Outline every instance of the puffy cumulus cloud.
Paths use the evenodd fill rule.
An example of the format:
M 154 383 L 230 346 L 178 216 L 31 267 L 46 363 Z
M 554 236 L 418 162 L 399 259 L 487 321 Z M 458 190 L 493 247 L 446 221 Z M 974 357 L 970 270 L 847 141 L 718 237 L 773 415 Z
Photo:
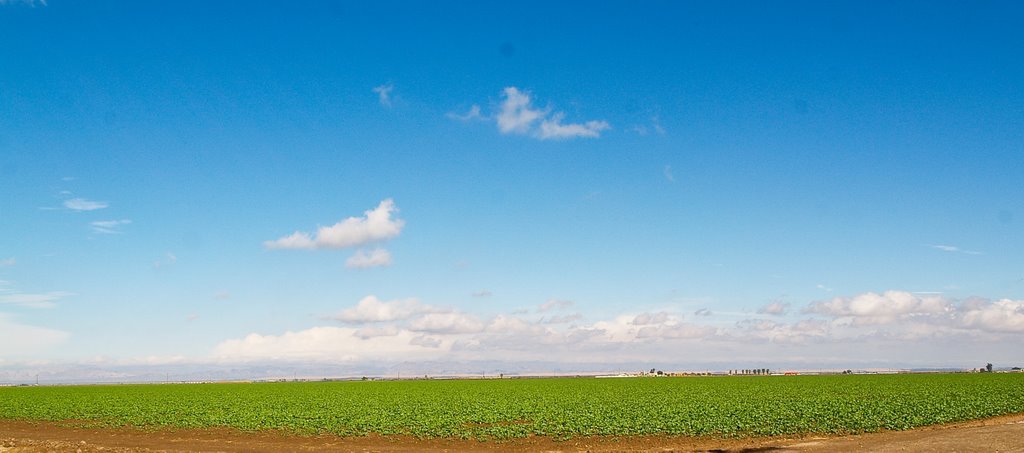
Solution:
M 917 317 L 928 317 L 950 313 L 953 309 L 952 303 L 937 295 L 920 295 L 904 291 L 887 291 L 881 294 L 871 292 L 858 295 L 850 298 L 838 297 L 831 300 L 812 303 L 803 312 L 836 317 L 850 317 L 854 324 L 863 325 L 892 323 L 898 320 L 904 320 Z
M 550 140 L 578 138 L 598 138 L 602 132 L 612 127 L 606 120 L 593 120 L 580 123 L 563 123 L 565 116 L 564 112 L 556 112 L 552 114 L 550 108 L 542 109 L 534 106 L 530 93 L 520 90 L 514 86 L 503 89 L 503 99 L 497 113 L 494 117 L 499 131 L 503 134 L 516 134 L 529 135 L 540 140 Z M 475 105 L 466 116 L 449 114 L 450 118 L 465 121 L 482 117 Z
M 445 310 L 420 303 L 416 298 L 388 301 L 383 301 L 373 295 L 369 295 L 360 300 L 355 307 L 345 309 L 329 318 L 346 323 L 369 323 L 405 320 L 420 314 L 445 312 Z
M 829 325 L 826 321 L 809 319 L 791 323 L 785 323 L 761 319 L 747 319 L 737 323 L 738 331 L 730 333 L 741 341 L 766 341 L 774 343 L 804 343 L 812 339 L 818 339 L 825 338 L 829 333 Z
M 345 264 L 347 268 L 357 268 L 361 269 L 366 268 L 391 266 L 392 260 L 390 253 L 385 249 L 381 248 L 377 248 L 367 253 L 362 250 L 357 251 L 354 255 L 347 259 Z
M 636 335 L 637 339 L 709 339 L 717 335 L 718 329 L 713 327 L 687 323 L 673 323 L 675 324 L 650 325 L 644 326 L 637 330 Z
M 794 319 L 756 316 L 736 322 L 711 314 L 684 321 L 684 315 L 670 311 L 626 313 L 590 321 L 579 313 L 547 312 L 573 306 L 555 299 L 541 309 L 487 317 L 454 309 L 441 309 L 412 299 L 382 301 L 370 295 L 333 318 L 348 322 L 369 324 L 338 327 L 319 327 L 276 335 L 255 334 L 221 343 L 214 352 L 219 361 L 237 355 L 240 360 L 271 359 L 290 360 L 294 359 L 387 362 L 435 360 L 453 364 L 477 360 L 538 361 L 565 363 L 631 363 L 677 358 L 685 363 L 693 359 L 719 364 L 723 356 L 736 360 L 760 360 L 770 357 L 826 363 L 848 364 L 885 361 L 937 366 L 950 363 L 946 352 L 956 350 L 957 357 L 974 359 L 980 346 L 1006 345 L 1000 356 L 1011 357 L 1024 332 L 1024 301 L 971 299 L 964 301 L 948 300 L 937 296 L 893 291 L 882 293 L 868 293 L 809 304 L 805 310 L 792 313 Z
M 67 332 L 48 328 L 21 324 L 15 321 L 11 315 L 4 313 L 0 313 L 0 335 L 3 339 L 0 343 L 0 357 L 9 357 L 24 356 L 28 357 L 51 349 L 64 343 L 70 336 Z
M 222 342 L 215 347 L 212 356 L 216 359 L 229 362 L 244 361 L 329 361 L 352 362 L 360 360 L 377 360 L 383 356 L 393 360 L 420 359 L 430 359 L 433 353 L 444 351 L 443 344 L 428 347 L 413 341 L 418 335 L 413 332 L 404 330 L 392 335 L 362 337 L 356 336 L 356 328 L 329 327 L 315 327 L 295 332 L 289 332 L 279 335 L 262 335 L 254 333 L 240 339 L 233 339 Z
M 64 201 L 63 206 L 68 209 L 75 211 L 91 211 L 106 208 L 110 205 L 106 202 L 100 201 L 93 201 L 82 198 L 75 198 Z
M 630 323 L 634 325 L 662 324 L 669 320 L 670 315 L 666 312 L 659 312 L 657 313 L 643 313 L 636 315 Z
M 778 302 L 773 302 L 767 304 L 763 306 L 758 309 L 757 313 L 761 314 L 776 315 L 784 315 L 788 311 L 789 305 L 788 303 Z
M 427 348 L 437 348 L 441 347 L 443 343 L 440 339 L 433 337 L 425 335 L 421 335 L 415 337 L 410 340 L 410 344 L 416 346 L 421 346 Z
M 571 307 L 574 305 L 574 301 L 560 299 L 550 299 L 542 304 L 538 305 L 537 312 L 541 313 L 553 310 L 566 309 Z
M 984 301 L 970 301 L 962 305 L 958 310 L 961 322 L 964 327 L 986 331 L 1013 333 L 1024 333 L 1024 300 L 1016 300 L 1003 299 L 992 302 Z
M 468 314 L 455 312 L 448 313 L 429 313 L 411 321 L 409 325 L 410 329 L 417 332 L 424 332 L 444 334 L 460 334 L 477 333 L 483 330 L 485 326 L 483 322 L 474 316 Z
M 503 133 L 519 133 L 524 134 L 528 132 L 534 123 L 547 115 L 547 111 L 534 108 L 529 93 L 519 91 L 517 87 L 506 87 L 503 92 L 504 100 L 501 104 L 499 113 L 496 118 L 498 128 Z
M 353 335 L 361 339 L 365 339 L 383 336 L 393 336 L 398 335 L 399 331 L 397 327 L 390 325 L 385 326 L 370 326 L 361 328 L 355 331 Z
M 335 249 L 356 247 L 375 242 L 385 241 L 398 236 L 405 225 L 405 221 L 393 217 L 399 210 L 392 199 L 385 199 L 374 209 L 366 211 L 362 217 L 350 217 L 330 226 L 320 227 L 314 235 L 304 232 L 297 231 L 290 235 L 274 240 L 264 242 L 264 247 L 271 249 Z
M 584 317 L 579 313 L 574 313 L 562 316 L 554 316 L 542 319 L 542 323 L 547 324 L 562 324 L 569 323 L 580 320 Z

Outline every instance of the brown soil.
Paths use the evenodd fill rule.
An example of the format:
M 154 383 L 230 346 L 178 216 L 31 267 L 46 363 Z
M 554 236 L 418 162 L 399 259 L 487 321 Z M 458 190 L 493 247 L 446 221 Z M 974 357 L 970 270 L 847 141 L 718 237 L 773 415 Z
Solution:
M 86 428 L 63 423 L 0 420 L 0 453 L 72 452 L 252 452 L 316 451 L 335 452 L 487 452 L 510 451 L 553 452 L 810 452 L 840 451 L 887 452 L 893 451 L 1024 452 L 1024 413 L 983 420 L 922 428 L 908 431 L 872 433 L 852 436 L 833 437 L 723 439 L 664 436 L 630 437 L 596 437 L 559 441 L 542 437 L 486 442 L 473 440 L 419 439 L 408 437 L 385 437 L 372 435 L 364 437 L 300 436 L 277 432 L 248 433 L 230 429 L 168 430 L 147 431 L 129 428 Z

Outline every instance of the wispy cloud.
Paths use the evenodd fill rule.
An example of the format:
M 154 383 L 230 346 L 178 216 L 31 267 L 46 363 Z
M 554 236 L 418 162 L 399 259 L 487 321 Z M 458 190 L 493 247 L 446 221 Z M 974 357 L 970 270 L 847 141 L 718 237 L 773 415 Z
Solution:
M 0 357 L 8 358 L 20 355 L 31 358 L 36 354 L 54 347 L 65 341 L 70 335 L 66 332 L 42 327 L 20 324 L 14 321 L 11 315 L 4 313 L 0 313 L 0 332 L 3 332 L 3 337 L 12 339 L 15 341 L 0 341 Z
M 553 310 L 565 309 L 573 306 L 574 302 L 570 300 L 556 299 L 550 299 L 544 303 L 539 305 L 536 311 L 540 313 L 547 312 Z
M 76 211 L 91 211 L 106 208 L 110 205 L 106 202 L 98 201 L 93 201 L 82 198 L 76 198 L 64 201 L 63 205 L 68 209 Z
M 403 220 L 392 217 L 398 210 L 392 199 L 387 199 L 380 202 L 377 208 L 365 212 L 363 217 L 350 217 L 331 226 L 321 227 L 312 236 L 308 233 L 297 231 L 290 235 L 275 240 L 265 241 L 263 245 L 268 249 L 306 249 L 310 250 L 347 248 L 356 247 L 375 242 L 391 239 L 398 236 L 405 224 Z
M 16 259 L 13 257 L 12 257 L 0 260 L 0 267 L 4 267 L 13 266 L 16 264 Z
M 178 260 L 175 254 L 168 252 L 163 259 L 154 261 L 152 266 L 157 269 L 158 269 L 175 264 Z
M 470 108 L 468 112 L 464 114 L 459 114 L 452 112 L 448 112 L 445 116 L 451 119 L 460 121 L 467 122 L 474 120 L 480 120 L 487 119 L 481 115 L 481 109 L 479 105 L 474 104 Z
M 675 179 L 673 174 L 671 165 L 665 165 L 663 169 L 663 175 L 667 181 L 671 182 L 675 182 Z
M 392 259 L 390 253 L 386 250 L 382 248 L 376 248 L 368 253 L 362 250 L 357 251 L 355 254 L 347 259 L 345 264 L 347 268 L 367 268 L 388 266 L 392 264 Z
M 481 298 L 491 297 L 494 294 L 490 291 L 485 289 L 484 290 L 476 291 L 472 293 L 472 297 Z
M 977 251 L 967 250 L 962 249 L 956 246 L 948 245 L 929 245 L 929 247 L 946 252 L 951 253 L 960 253 L 972 255 L 981 255 L 982 253 Z
M 372 88 L 372 91 L 378 94 L 379 101 L 381 105 L 390 108 L 392 105 L 390 93 L 394 90 L 393 84 L 389 83 Z
M 0 295 L 0 304 L 7 304 L 30 308 L 51 308 L 55 306 L 57 301 L 68 296 L 74 295 L 73 293 L 62 291 L 55 291 L 44 293 L 22 293 L 4 294 Z
M 600 132 L 610 128 L 609 122 L 594 120 L 579 124 L 561 124 L 565 114 L 560 112 L 555 114 L 550 119 L 546 119 L 541 123 L 538 136 L 541 140 L 550 139 L 564 139 L 581 137 L 592 138 L 596 138 L 600 136 Z
M 47 0 L 0 0 L 0 6 L 7 5 L 13 5 L 18 4 L 32 7 L 41 6 L 47 6 Z
M 89 224 L 94 232 L 106 234 L 118 234 L 122 233 L 120 227 L 131 223 L 131 220 L 125 219 L 121 220 L 116 220 L 94 221 Z

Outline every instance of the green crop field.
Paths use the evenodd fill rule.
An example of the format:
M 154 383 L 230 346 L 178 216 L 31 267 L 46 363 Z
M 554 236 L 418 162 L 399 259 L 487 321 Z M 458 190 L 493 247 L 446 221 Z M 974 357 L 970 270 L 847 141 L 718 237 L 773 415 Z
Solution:
M 463 380 L 459 381 L 393 381 L 166 385 L 125 385 L 0 388 L 0 419 L 72 421 L 86 425 L 183 428 L 232 427 L 244 430 L 279 429 L 303 434 L 332 433 L 344 436 L 370 434 L 497 439 L 537 435 L 565 438 L 595 435 L 676 435 L 730 437 L 820 433 L 852 433 L 887 429 L 898 430 L 927 425 L 1024 412 L 1024 374 L 918 374 L 906 375 L 680 378 Z

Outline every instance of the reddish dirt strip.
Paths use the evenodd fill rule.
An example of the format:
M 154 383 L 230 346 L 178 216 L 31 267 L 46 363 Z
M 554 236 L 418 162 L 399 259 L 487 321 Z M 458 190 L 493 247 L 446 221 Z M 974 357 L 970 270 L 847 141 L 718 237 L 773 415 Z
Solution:
M 243 432 L 231 429 L 172 430 L 168 429 L 150 431 L 128 428 L 85 428 L 66 422 L 58 423 L 0 420 L 0 453 L 71 452 L 263 452 L 303 451 L 318 452 L 487 452 L 510 451 L 555 452 L 822 452 L 828 451 L 889 452 L 893 451 L 1024 452 L 1024 413 L 990 419 L 909 430 L 836 437 L 721 439 L 663 436 L 627 437 L 592 437 L 561 441 L 540 437 L 488 442 L 464 440 L 369 436 L 364 437 L 300 436 L 277 432 Z

